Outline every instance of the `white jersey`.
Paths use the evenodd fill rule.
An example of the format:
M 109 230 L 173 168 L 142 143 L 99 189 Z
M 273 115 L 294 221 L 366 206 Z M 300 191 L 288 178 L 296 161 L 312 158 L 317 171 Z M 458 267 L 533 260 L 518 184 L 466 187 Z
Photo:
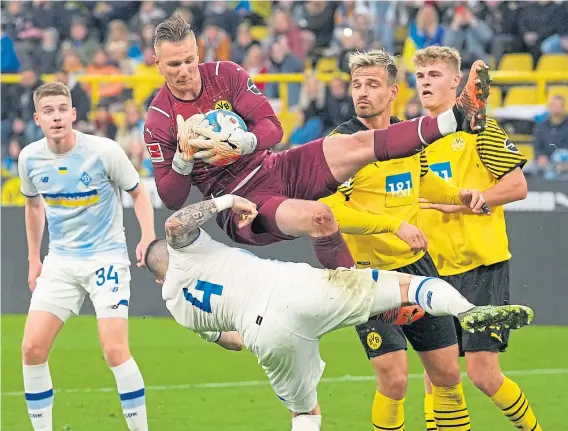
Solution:
M 214 240 L 204 231 L 200 229 L 200 236 L 194 243 L 182 249 L 176 250 L 168 246 L 170 256 L 168 269 L 162 290 L 162 294 L 168 309 L 179 324 L 200 334 L 211 332 L 236 330 L 246 338 L 246 330 L 250 322 L 254 323 L 256 319 L 264 314 L 272 292 L 276 286 L 285 289 L 292 284 L 308 285 L 322 282 L 324 272 L 306 264 L 288 263 L 272 260 L 262 259 L 243 249 L 229 247 Z
M 18 164 L 21 183 L 21 192 L 28 197 L 41 195 L 45 203 L 49 235 L 49 253 L 67 257 L 89 257 L 96 253 L 119 253 L 127 258 L 127 251 L 123 223 L 123 213 L 119 189 L 130 191 L 136 188 L 139 182 L 139 175 L 120 146 L 110 139 L 89 135 L 74 131 L 76 135 L 76 145 L 66 154 L 56 154 L 50 151 L 46 138 L 33 142 L 21 151 Z

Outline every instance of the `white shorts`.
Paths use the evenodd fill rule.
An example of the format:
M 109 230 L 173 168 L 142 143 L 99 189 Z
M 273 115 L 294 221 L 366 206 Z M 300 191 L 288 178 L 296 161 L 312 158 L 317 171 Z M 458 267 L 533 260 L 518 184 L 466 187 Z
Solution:
M 370 270 L 349 270 L 342 269 L 334 271 L 321 271 L 321 279 L 276 286 L 258 329 L 258 333 L 252 349 L 266 373 L 275 392 L 290 411 L 297 413 L 308 413 L 317 405 L 317 386 L 325 367 L 325 362 L 321 359 L 319 351 L 319 341 L 324 334 L 343 327 L 356 325 L 368 321 L 377 289 L 377 285 Z
M 130 298 L 130 263 L 127 257 L 115 254 L 96 256 L 96 259 L 72 259 L 54 255 L 48 255 L 44 260 L 41 274 L 38 278 L 31 300 L 29 310 L 44 311 L 52 313 L 64 322 L 72 315 L 78 315 L 85 298 L 88 294 L 93 304 L 97 318 L 107 318 L 111 317 L 128 318 L 128 310 Z

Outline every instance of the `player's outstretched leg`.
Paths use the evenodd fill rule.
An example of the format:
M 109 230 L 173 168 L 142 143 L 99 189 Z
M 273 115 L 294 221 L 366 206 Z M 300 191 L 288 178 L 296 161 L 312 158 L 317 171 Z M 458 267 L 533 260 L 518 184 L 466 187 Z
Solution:
M 125 419 L 130 431 L 148 431 L 144 381 L 137 364 L 130 354 L 127 338 L 128 321 L 124 318 L 98 318 L 99 334 L 106 361 L 115 377 Z
M 419 305 L 427 312 L 433 315 L 452 315 L 458 318 L 461 326 L 466 330 L 472 332 L 481 332 L 492 326 L 502 326 L 512 329 L 517 329 L 531 323 L 534 317 L 534 312 L 529 307 L 520 305 L 488 306 L 476 306 L 470 302 L 448 283 L 440 279 L 436 278 L 413 276 L 409 283 L 408 294 L 408 300 Z
M 31 310 L 27 317 L 22 346 L 23 362 L 23 375 L 25 395 L 29 415 L 33 430 L 52 431 L 52 415 L 54 396 L 53 385 L 47 360 L 49 352 L 57 334 L 63 325 L 63 321 L 48 311 Z

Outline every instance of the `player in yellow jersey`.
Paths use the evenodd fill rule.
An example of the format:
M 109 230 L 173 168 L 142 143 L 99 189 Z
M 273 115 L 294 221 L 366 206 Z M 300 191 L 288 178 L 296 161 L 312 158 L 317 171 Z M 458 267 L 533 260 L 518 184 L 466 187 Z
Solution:
M 429 238 L 429 251 L 441 276 L 475 304 L 500 305 L 509 303 L 509 253 L 503 205 L 526 198 L 527 186 L 522 169 L 526 160 L 495 120 L 488 118 L 484 133 L 477 135 L 459 132 L 441 139 L 427 148 L 426 153 L 431 169 L 448 182 L 458 187 L 473 187 L 481 189 L 492 214 L 487 217 L 473 216 L 466 207 L 425 204 L 419 214 L 419 225 Z M 458 328 L 461 351 L 465 353 L 468 374 L 475 386 L 492 399 L 516 428 L 526 431 L 537 431 L 541 430 L 524 394 L 517 384 L 502 375 L 499 365 L 499 352 L 504 351 L 508 341 L 508 330 L 504 328 L 493 328 L 479 334 L 462 333 Z M 416 52 L 414 62 L 416 66 L 417 90 L 422 103 L 430 115 L 435 115 L 454 103 L 460 76 L 460 55 L 453 48 L 433 46 Z M 425 405 L 428 418 L 440 416 L 434 399 L 434 406 L 427 395 Z
M 370 267 L 438 278 L 438 273 L 427 251 L 427 239 L 420 229 L 416 227 L 420 196 L 427 197 L 430 201 L 458 205 L 466 200 L 478 213 L 484 201 L 477 190 L 462 190 L 446 182 L 429 169 L 425 153 L 399 160 L 373 163 L 363 168 L 335 194 L 320 201 L 329 205 L 337 220 L 349 248 L 359 268 Z M 404 429 L 404 400 L 407 389 L 406 337 L 418 353 L 426 369 L 437 386 L 444 389 L 437 397 L 441 412 L 459 410 L 461 414 L 452 421 L 441 421 L 440 425 L 450 425 L 453 431 L 469 431 L 469 419 L 462 389 L 458 353 L 457 338 L 452 318 L 427 315 L 409 325 L 397 326 L 373 320 L 357 327 L 358 334 L 375 371 L 377 379 L 377 388 L 372 409 L 372 419 L 375 431 L 392 430 L 400 431 Z M 390 123 L 399 120 L 391 116 L 391 105 L 398 93 L 396 82 L 397 69 L 395 58 L 387 52 L 377 50 L 366 53 L 358 53 L 351 56 L 349 62 L 352 80 L 352 95 L 357 117 L 338 126 L 333 134 L 351 134 L 362 130 L 387 128 Z

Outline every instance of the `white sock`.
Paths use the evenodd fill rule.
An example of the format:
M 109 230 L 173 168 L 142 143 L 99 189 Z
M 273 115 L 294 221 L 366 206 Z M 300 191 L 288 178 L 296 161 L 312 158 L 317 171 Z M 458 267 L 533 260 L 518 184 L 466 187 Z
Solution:
M 29 414 L 34 431 L 40 430 L 45 431 L 52 431 L 52 413 L 54 396 L 52 383 L 48 362 L 38 365 L 27 365 L 23 364 L 23 375 L 25 396 Z
M 454 114 L 453 109 L 448 109 L 450 110 L 444 112 L 437 117 L 437 122 L 440 133 L 445 136 L 449 135 L 457 131 L 457 121 Z
M 120 365 L 111 368 L 116 380 L 125 419 L 129 430 L 134 431 L 148 431 L 145 397 L 144 382 L 138 366 L 132 357 Z
M 425 311 L 432 315 L 437 316 L 450 315 L 455 316 L 470 309 L 476 307 L 465 298 L 453 287 L 448 283 L 438 278 L 417 276 L 413 276 L 410 283 L 408 295 L 410 303 L 420 305 Z
M 312 415 L 304 414 L 306 415 L 295 416 L 292 420 L 292 431 L 318 431 L 321 429 L 322 415 Z
M 390 271 L 379 271 L 375 269 L 372 273 L 374 279 L 377 284 L 377 288 L 371 311 L 370 316 L 375 316 L 385 311 L 394 309 L 401 306 L 401 298 L 400 283 L 398 274 Z

